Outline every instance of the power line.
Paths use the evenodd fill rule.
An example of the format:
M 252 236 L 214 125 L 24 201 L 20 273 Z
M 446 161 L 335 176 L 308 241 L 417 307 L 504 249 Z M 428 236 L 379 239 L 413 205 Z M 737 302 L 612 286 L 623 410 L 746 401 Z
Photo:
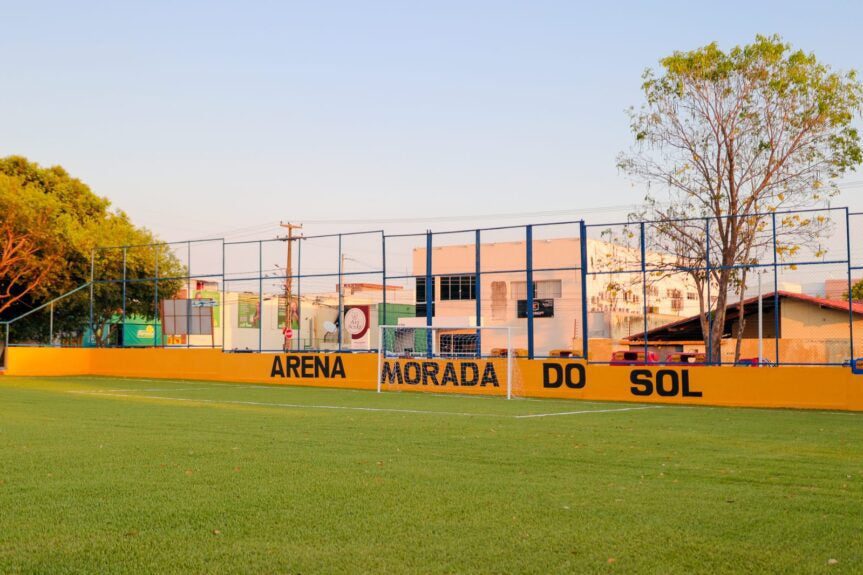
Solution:
M 577 216 L 585 214 L 626 211 L 638 208 L 641 204 L 633 203 L 608 206 L 573 208 L 527 212 L 511 212 L 457 215 L 408 217 L 376 218 L 309 219 L 295 218 L 305 224 L 320 225 L 384 224 L 413 224 L 470 221 L 483 221 L 501 219 L 514 219 L 532 217 Z M 280 229 L 279 222 L 266 222 L 262 223 L 212 233 L 207 237 L 242 238 L 259 235 Z M 849 189 L 863 187 L 863 180 L 854 180 L 836 184 L 839 189 Z

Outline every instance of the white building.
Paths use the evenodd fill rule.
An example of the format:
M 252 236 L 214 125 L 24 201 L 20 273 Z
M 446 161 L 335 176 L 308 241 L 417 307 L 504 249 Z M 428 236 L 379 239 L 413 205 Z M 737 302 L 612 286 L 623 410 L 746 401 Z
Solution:
M 526 258 L 526 241 L 481 243 L 480 250 L 481 284 L 476 284 L 476 244 L 438 246 L 432 249 L 432 265 L 434 285 L 433 325 L 443 327 L 505 326 L 513 327 L 514 348 L 527 348 L 526 317 L 527 294 L 526 271 Z M 644 312 L 646 308 L 649 328 L 699 313 L 698 293 L 691 278 L 683 273 L 647 274 L 646 289 L 637 250 L 599 240 L 587 240 L 587 291 L 589 337 L 616 339 L 644 331 Z M 583 328 L 580 264 L 580 240 L 575 237 L 532 241 L 532 261 L 534 288 L 534 346 L 536 355 L 547 355 L 554 350 L 581 350 Z M 425 325 L 425 294 L 426 248 L 418 248 L 413 251 L 413 273 L 416 277 L 417 318 L 400 320 L 401 325 Z M 501 339 L 483 336 L 483 353 L 505 344 Z M 647 263 L 657 269 L 666 261 L 660 254 L 647 253 Z M 480 300 L 479 322 L 477 316 L 477 294 Z

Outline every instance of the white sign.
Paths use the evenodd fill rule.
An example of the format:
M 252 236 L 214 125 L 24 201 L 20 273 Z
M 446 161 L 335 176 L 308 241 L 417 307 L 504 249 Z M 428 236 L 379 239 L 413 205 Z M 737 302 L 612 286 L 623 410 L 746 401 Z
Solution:
M 360 308 L 356 307 L 348 310 L 345 314 L 345 328 L 348 333 L 353 336 L 357 336 L 365 331 L 367 322 L 365 312 Z

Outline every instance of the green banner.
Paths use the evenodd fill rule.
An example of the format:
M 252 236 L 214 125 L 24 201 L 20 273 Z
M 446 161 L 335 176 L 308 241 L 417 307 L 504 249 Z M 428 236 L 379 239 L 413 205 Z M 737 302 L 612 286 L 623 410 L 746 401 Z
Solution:
M 215 301 L 215 306 L 212 308 L 213 312 L 213 324 L 214 328 L 220 327 L 221 315 L 221 293 L 217 291 L 200 290 L 195 293 L 195 299 L 207 299 Z
M 287 298 L 284 296 L 279 296 L 278 305 L 278 329 L 284 329 L 286 325 L 286 304 Z M 299 302 L 297 297 L 291 297 L 291 329 L 299 329 L 299 315 L 298 317 Z
M 247 294 L 243 293 L 238 295 L 238 328 L 251 328 L 258 329 L 260 326 L 260 303 L 259 296 L 255 294 Z

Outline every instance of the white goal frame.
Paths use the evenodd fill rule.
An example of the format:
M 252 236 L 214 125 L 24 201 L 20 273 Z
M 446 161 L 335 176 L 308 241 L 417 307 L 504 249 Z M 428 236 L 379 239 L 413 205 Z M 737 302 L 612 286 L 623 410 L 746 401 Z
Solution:
M 483 332 L 504 332 L 506 336 L 506 347 L 503 355 L 484 356 L 500 359 L 506 358 L 506 399 L 512 399 L 512 381 L 514 370 L 514 357 L 512 343 L 512 329 L 518 329 L 511 326 L 415 326 L 401 325 L 379 325 L 378 330 L 378 355 L 376 379 L 377 392 L 382 393 L 382 384 L 381 377 L 384 360 L 388 357 L 395 359 L 401 359 L 417 357 L 428 357 L 434 359 L 445 358 L 454 356 L 443 356 L 433 352 L 413 353 L 407 356 L 401 355 L 387 356 L 385 334 L 386 330 L 407 330 L 431 332 L 433 342 L 435 332 L 457 331 L 462 332 L 466 331 Z M 482 350 L 478 348 L 476 354 L 460 356 L 466 358 L 482 358 Z

